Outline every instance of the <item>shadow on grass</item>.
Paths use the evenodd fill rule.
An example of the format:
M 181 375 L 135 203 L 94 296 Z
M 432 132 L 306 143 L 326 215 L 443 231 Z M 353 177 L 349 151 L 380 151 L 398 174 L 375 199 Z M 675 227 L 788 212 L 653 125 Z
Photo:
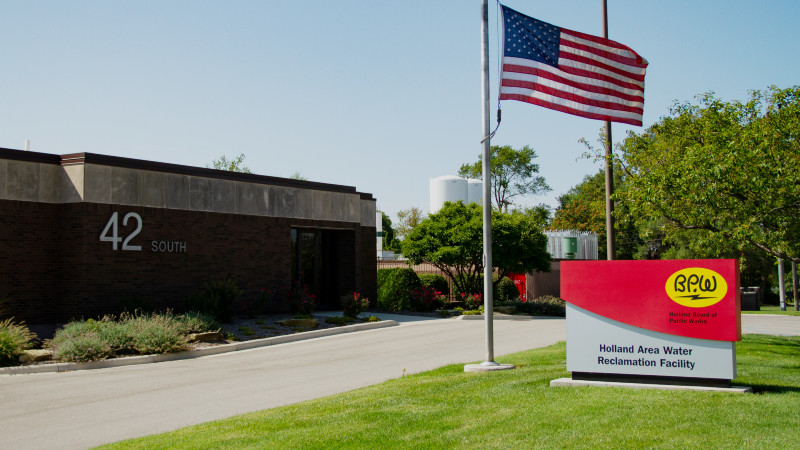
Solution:
M 740 383 L 743 385 L 748 386 L 752 388 L 754 394 L 758 394 L 773 393 L 777 394 L 792 393 L 800 393 L 800 387 L 790 386 L 784 386 L 761 384 L 756 384 Z M 737 384 L 736 382 L 731 384 Z

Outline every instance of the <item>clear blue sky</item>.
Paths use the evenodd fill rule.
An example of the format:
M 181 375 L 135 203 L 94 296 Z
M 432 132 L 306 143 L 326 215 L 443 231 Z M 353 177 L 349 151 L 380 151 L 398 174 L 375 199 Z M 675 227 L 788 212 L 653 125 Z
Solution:
M 462 163 L 476 161 L 481 150 L 480 0 L 404 1 L 347 0 L 261 1 L 56 1 L 0 0 L 0 147 L 21 149 L 30 138 L 31 150 L 56 154 L 89 152 L 204 167 L 221 155 L 246 154 L 246 164 L 254 173 L 287 177 L 298 171 L 309 180 L 349 185 L 376 196 L 379 208 L 392 215 L 413 205 L 427 212 L 429 178 L 454 173 Z M 667 114 L 674 100 L 685 101 L 712 89 L 722 99 L 745 99 L 750 90 L 796 85 L 800 74 L 800 1 L 663 1 L 609 0 L 609 37 L 630 46 L 649 61 L 645 95 L 645 127 Z M 503 123 L 492 145 L 533 146 L 552 193 L 527 199 L 526 204 L 556 204 L 555 198 L 600 168 L 595 162 L 579 159 L 585 149 L 578 139 L 596 140 L 602 123 L 516 102 L 503 101 Z M 507 5 L 523 13 L 568 29 L 601 35 L 601 0 L 505 1 Z M 497 82 L 497 20 L 495 3 L 490 3 L 492 86 Z M 613 137 L 618 143 L 628 130 L 644 129 L 614 124 Z

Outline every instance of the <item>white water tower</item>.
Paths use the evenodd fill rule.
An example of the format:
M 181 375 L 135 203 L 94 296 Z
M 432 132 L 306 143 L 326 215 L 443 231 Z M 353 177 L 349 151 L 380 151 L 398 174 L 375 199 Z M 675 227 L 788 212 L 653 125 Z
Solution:
M 483 184 L 482 180 L 476 179 L 467 179 L 468 187 L 468 203 L 476 203 L 482 206 L 483 194 Z
M 430 213 L 436 213 L 443 206 L 445 202 L 452 202 L 461 201 L 467 204 L 471 202 L 475 202 L 481 205 L 482 193 L 482 180 L 470 180 L 450 175 L 446 175 L 430 179 Z

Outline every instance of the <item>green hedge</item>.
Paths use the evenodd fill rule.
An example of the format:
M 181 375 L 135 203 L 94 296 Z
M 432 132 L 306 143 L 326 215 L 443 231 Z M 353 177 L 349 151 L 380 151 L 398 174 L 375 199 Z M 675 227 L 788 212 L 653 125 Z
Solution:
M 494 297 L 494 303 L 509 303 L 518 301 L 520 297 L 518 289 L 513 280 L 512 280 L 507 277 L 503 277 L 495 286 Z
M 430 287 L 440 292 L 445 296 L 449 296 L 450 290 L 449 285 L 447 280 L 444 276 L 437 274 L 426 273 L 418 274 L 422 285 Z
M 566 304 L 564 300 L 553 296 L 542 296 L 524 303 L 520 302 L 515 302 L 511 304 L 517 308 L 517 311 L 527 313 L 533 315 L 544 315 L 564 317 L 566 314 Z
M 388 269 L 379 279 L 377 306 L 382 309 L 391 311 L 408 310 L 411 306 L 411 292 L 419 288 L 422 284 L 418 275 L 411 268 L 398 268 L 396 269 Z

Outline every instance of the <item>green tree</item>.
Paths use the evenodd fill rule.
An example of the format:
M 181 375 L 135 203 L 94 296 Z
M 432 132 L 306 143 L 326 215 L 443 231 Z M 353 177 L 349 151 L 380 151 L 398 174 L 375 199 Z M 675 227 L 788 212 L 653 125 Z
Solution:
M 599 239 L 605 241 L 606 228 L 605 215 L 605 183 L 604 172 L 600 171 L 594 175 L 587 175 L 580 184 L 573 187 L 566 193 L 558 197 L 559 205 L 556 210 L 551 225 L 551 229 L 564 230 L 589 231 L 597 233 Z
M 403 254 L 415 265 L 427 260 L 441 270 L 451 279 L 457 292 L 480 293 L 484 266 L 482 237 L 483 229 L 481 206 L 474 203 L 465 206 L 461 201 L 455 203 L 447 202 L 437 213 L 432 214 L 410 233 L 402 243 Z M 492 215 L 492 242 L 493 266 L 499 272 L 498 281 L 509 273 L 519 273 L 531 270 L 550 271 L 550 257 L 546 249 L 547 241 L 540 228 L 531 217 L 521 214 L 511 214 L 493 210 Z
M 491 171 L 491 189 L 494 206 L 503 211 L 508 212 L 508 207 L 513 204 L 513 199 L 520 196 L 541 194 L 550 190 L 544 178 L 538 175 L 540 166 L 532 161 L 538 156 L 532 148 L 526 146 L 521 149 L 515 149 L 510 146 L 492 146 L 490 155 Z M 480 154 L 476 163 L 461 165 L 458 173 L 461 177 L 477 179 L 482 179 L 482 158 Z
M 308 181 L 308 179 L 302 175 L 300 171 L 295 171 L 289 178 L 294 180 L 307 181 Z
M 392 222 L 388 215 L 381 211 L 380 211 L 382 218 L 381 220 L 382 224 L 382 234 L 383 232 L 382 241 L 383 249 L 386 251 L 391 251 L 400 252 L 400 243 L 396 237 L 395 231 L 392 225 Z
M 223 170 L 227 171 L 245 173 L 249 174 L 252 173 L 248 167 L 243 164 L 245 157 L 243 153 L 229 160 L 226 155 L 222 155 L 219 159 L 212 161 L 211 165 L 207 167 L 219 170 Z
M 418 207 L 412 207 L 408 209 L 399 211 L 397 214 L 398 218 L 398 222 L 396 228 L 396 235 L 399 240 L 403 240 L 425 219 L 423 212 Z
M 603 169 L 593 175 L 588 175 L 584 177 L 583 181 L 558 198 L 559 204 L 550 225 L 551 230 L 570 230 L 592 232 L 596 233 L 598 237 L 598 259 L 606 259 L 607 255 L 606 205 L 605 200 L 605 173 Z M 626 207 L 623 205 L 616 207 L 614 224 L 616 235 L 616 252 L 615 259 L 631 259 L 635 257 L 642 259 L 658 259 L 645 250 L 648 244 L 640 239 L 635 224 L 629 220 L 629 215 Z M 615 185 L 617 189 L 624 182 L 620 175 L 621 170 L 615 170 Z
M 630 133 L 621 146 L 625 170 L 625 183 L 617 192 L 618 198 L 628 207 L 639 226 L 662 217 L 665 223 L 661 229 L 666 241 L 676 241 L 686 231 L 705 230 L 706 234 L 695 233 L 691 237 L 714 236 L 705 241 L 709 245 L 720 246 L 722 242 L 743 252 L 751 245 L 774 257 L 800 262 L 800 156 L 800 88 L 779 89 L 773 86 L 765 92 L 754 91 L 747 102 L 718 100 L 711 92 L 699 97 L 699 104 L 676 103 L 667 116 L 640 134 Z
M 544 229 L 548 227 L 552 220 L 552 210 L 547 204 L 540 204 L 532 207 L 528 207 L 516 208 L 512 210 L 512 214 L 521 214 L 527 216 L 532 219 L 539 228 Z

